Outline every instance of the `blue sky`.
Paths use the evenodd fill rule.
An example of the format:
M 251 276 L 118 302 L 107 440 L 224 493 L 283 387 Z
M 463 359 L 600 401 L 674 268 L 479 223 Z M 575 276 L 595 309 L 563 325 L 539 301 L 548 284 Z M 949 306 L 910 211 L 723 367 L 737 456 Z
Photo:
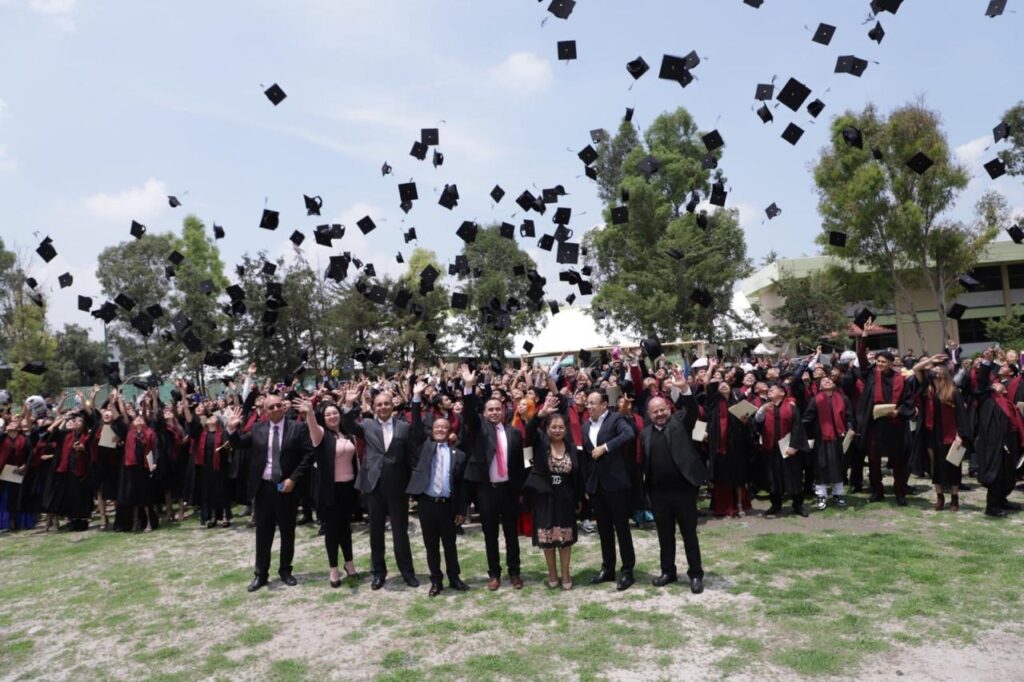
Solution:
M 344 222 L 350 229 L 337 247 L 375 263 L 378 272 L 398 273 L 395 251 L 409 252 L 401 232 L 415 225 L 422 245 L 449 261 L 462 244 L 453 233 L 463 220 L 520 222 L 513 199 L 523 190 L 564 184 L 576 234 L 599 224 L 601 205 L 576 156 L 594 128 L 615 129 L 627 105 L 643 128 L 662 111 L 685 105 L 704 130 L 718 128 L 726 142 L 722 164 L 731 188 L 727 206 L 739 207 L 750 256 L 759 261 L 771 248 L 788 257 L 814 253 L 819 224 L 810 166 L 825 142 L 831 115 L 872 102 L 885 111 L 918 99 L 941 112 L 950 143 L 977 176 L 957 206 L 957 216 L 967 217 L 975 200 L 990 186 L 1005 193 L 1019 214 L 1024 212 L 1024 182 L 1007 177 L 991 182 L 980 165 L 994 156 L 990 131 L 1005 110 L 1024 97 L 1015 65 L 1024 63 L 1022 15 L 1012 0 L 1006 15 L 992 20 L 984 16 L 987 0 L 907 0 L 897 15 L 881 14 L 886 37 L 880 46 L 866 38 L 868 0 L 768 0 L 756 11 L 739 0 L 579 2 L 568 22 L 554 18 L 534 0 L 408 0 L 176 1 L 0 0 L 0 235 L 30 256 L 31 271 L 50 294 L 52 325 L 75 321 L 99 332 L 89 316 L 76 310 L 76 292 L 99 296 L 94 259 L 104 246 L 127 238 L 131 219 L 145 223 L 152 233 L 179 227 L 186 210 L 227 229 L 220 248 L 229 267 L 244 252 L 288 253 L 293 228 L 310 232 L 318 222 Z M 819 120 L 778 107 L 774 124 L 762 125 L 753 111 L 755 85 L 777 76 L 777 88 L 792 76 L 807 84 L 828 105 Z M 656 77 L 662 54 L 684 55 L 692 49 L 704 59 L 687 89 Z M 421 127 L 439 127 L 445 162 L 438 170 L 407 155 Z M 850 53 L 874 61 L 862 78 L 832 73 L 836 56 Z M 397 182 L 415 179 L 421 198 L 407 217 L 398 208 Z M 455 181 L 463 199 L 452 213 L 435 203 L 442 186 Z M 31 252 L 47 233 L 62 254 L 47 266 Z M 632 87 L 624 64 L 640 54 L 653 68 Z M 276 233 L 257 229 L 264 202 L 283 216 Z M 810 41 L 820 20 L 839 27 L 830 47 Z M 323 196 L 323 218 L 305 217 L 302 193 Z M 789 120 L 808 130 L 795 148 L 778 137 Z M 556 42 L 577 40 L 579 60 L 557 62 Z M 289 97 L 275 109 L 261 92 L 277 81 Z M 558 280 L 554 257 L 530 246 L 551 281 Z M 307 239 L 305 250 L 311 262 L 325 264 L 330 252 Z M 379 226 L 368 238 L 353 223 L 368 213 Z M 56 277 L 69 270 L 77 280 L 74 289 L 59 290 Z M 495 207 L 487 193 L 498 182 L 509 194 Z M 775 201 L 784 212 L 768 224 L 762 210 Z M 171 210 L 165 195 L 177 194 L 185 206 Z M 396 174 L 382 179 L 379 168 L 386 159 Z

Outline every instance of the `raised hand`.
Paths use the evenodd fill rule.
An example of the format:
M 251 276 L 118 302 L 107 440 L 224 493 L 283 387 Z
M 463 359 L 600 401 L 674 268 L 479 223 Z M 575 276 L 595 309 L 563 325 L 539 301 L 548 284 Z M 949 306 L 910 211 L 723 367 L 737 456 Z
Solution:
M 417 381 L 413 388 L 413 396 L 420 396 L 426 388 L 427 386 L 426 382 L 422 380 Z
M 227 424 L 230 431 L 236 430 L 242 422 L 242 411 L 240 407 L 235 406 L 228 408 L 226 412 L 228 417 Z
M 475 386 L 476 380 L 475 375 L 471 372 L 467 363 L 462 363 L 460 366 L 461 377 L 465 386 L 470 387 Z

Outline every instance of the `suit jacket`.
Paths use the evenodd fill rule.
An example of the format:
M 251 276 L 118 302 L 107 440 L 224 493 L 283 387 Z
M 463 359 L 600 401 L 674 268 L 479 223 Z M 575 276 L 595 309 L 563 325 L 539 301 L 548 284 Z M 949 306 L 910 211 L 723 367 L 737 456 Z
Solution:
M 405 493 L 411 496 L 424 495 L 432 483 L 433 463 L 437 442 L 430 440 L 423 443 L 418 452 L 410 480 Z M 450 497 L 455 503 L 460 514 L 466 508 L 467 504 L 463 483 L 467 460 L 467 454 L 459 449 L 449 445 L 450 455 Z
M 324 435 L 319 445 L 314 448 L 314 459 L 316 467 L 316 472 L 313 495 L 318 514 L 322 510 L 326 510 L 334 505 L 334 476 L 335 456 L 338 437 L 332 429 L 324 428 Z M 356 454 L 353 458 L 353 467 L 357 475 L 359 471 L 359 458 Z
M 680 474 L 693 486 L 698 487 L 707 482 L 709 475 L 707 467 L 694 446 L 691 435 L 698 416 L 698 406 L 694 396 L 681 396 L 677 404 L 677 410 L 673 413 L 665 427 L 665 435 L 672 458 Z M 641 467 L 646 487 L 651 488 L 651 435 L 656 426 L 649 424 L 640 432 L 641 450 Z
M 291 479 L 297 489 L 308 474 L 312 465 L 313 455 L 312 447 L 307 426 L 303 423 L 285 418 L 280 423 L 283 428 L 281 439 L 280 460 L 279 464 L 281 475 L 280 480 Z M 237 429 L 229 436 L 233 448 L 247 448 L 251 450 L 249 462 L 249 490 L 255 492 L 258 488 L 265 469 L 272 423 L 268 421 L 257 423 L 248 434 L 241 434 Z M 276 484 L 281 481 L 271 481 Z
M 468 457 L 465 476 L 466 480 L 477 483 L 488 483 L 490 479 L 490 467 L 496 453 L 497 441 L 495 426 L 481 416 L 480 400 L 472 393 L 464 397 L 463 424 L 463 439 Z M 522 436 L 518 429 L 506 424 L 504 430 L 508 444 L 506 463 L 510 485 L 516 493 L 522 489 L 526 473 L 525 468 Z
M 385 450 L 382 426 L 375 418 L 360 418 L 356 407 L 342 414 L 347 433 L 353 433 L 364 441 L 364 459 L 356 479 L 356 488 L 365 495 L 378 489 L 383 494 L 390 497 L 402 497 L 408 484 L 414 455 L 414 446 L 411 434 L 411 425 L 396 416 L 392 416 L 392 437 L 389 447 Z
M 606 492 L 617 492 L 628 491 L 632 488 L 630 472 L 629 450 L 626 446 L 636 437 L 631 421 L 614 411 L 608 411 L 597 434 L 597 443 L 592 442 L 590 436 L 590 421 L 582 424 L 584 457 L 586 472 L 585 490 L 587 494 L 593 494 L 599 489 Z M 593 459 L 593 450 L 599 445 L 607 445 L 607 452 L 598 459 Z

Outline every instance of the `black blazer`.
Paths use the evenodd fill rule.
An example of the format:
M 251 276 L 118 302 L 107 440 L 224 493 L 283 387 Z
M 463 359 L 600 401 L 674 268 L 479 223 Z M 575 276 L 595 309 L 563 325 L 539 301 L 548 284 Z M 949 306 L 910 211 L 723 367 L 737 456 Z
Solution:
M 693 486 L 698 487 L 707 482 L 709 474 L 707 467 L 698 453 L 693 443 L 691 434 L 698 417 L 698 405 L 693 395 L 681 397 L 677 404 L 677 409 L 671 417 L 665 427 L 665 435 L 674 462 L 680 474 Z M 640 433 L 641 447 L 641 467 L 646 488 L 650 489 L 652 481 L 650 446 L 652 433 L 655 428 L 653 424 L 648 424 Z
M 423 443 L 419 450 L 413 470 L 405 493 L 411 496 L 424 495 L 430 486 L 433 469 L 433 461 L 437 443 L 431 440 Z M 451 493 L 450 497 L 456 504 L 456 508 L 461 514 L 467 505 L 463 483 L 467 461 L 467 454 L 456 447 L 449 445 L 450 455 L 450 479 Z
M 335 455 L 338 437 L 332 429 L 324 428 L 324 435 L 319 445 L 313 447 L 316 472 L 313 495 L 318 514 L 334 506 L 334 475 Z M 357 475 L 359 471 L 359 459 L 357 453 L 353 458 L 353 467 Z
M 281 439 L 280 464 L 281 480 L 291 479 L 297 488 L 308 474 L 314 458 L 308 430 L 305 424 L 285 418 L 280 422 L 284 428 Z M 233 448 L 247 448 L 251 450 L 249 462 L 249 490 L 255 492 L 260 484 L 266 464 L 266 454 L 268 449 L 271 423 L 270 421 L 256 423 L 249 433 L 241 434 L 237 429 L 229 436 Z
M 411 426 L 396 414 L 392 415 L 392 438 L 389 446 L 385 451 L 382 428 L 375 418 L 359 418 L 358 408 L 354 408 L 342 414 L 346 431 L 363 439 L 365 446 L 364 460 L 356 478 L 356 488 L 364 494 L 368 494 L 379 488 L 380 493 L 390 497 L 402 497 L 408 484 L 415 450 L 411 432 Z
M 474 394 L 464 397 L 463 424 L 463 439 L 468 458 L 465 476 L 466 480 L 477 483 L 489 483 L 490 467 L 497 449 L 496 429 L 494 425 L 482 417 L 480 401 Z M 507 464 L 509 482 L 513 490 L 517 492 L 522 488 L 526 476 L 522 434 L 515 428 L 505 423 L 504 430 L 508 441 Z
M 527 444 L 532 447 L 534 452 L 533 463 L 524 485 L 525 490 L 541 495 L 552 493 L 551 474 L 549 466 L 550 444 L 547 434 L 541 431 L 541 426 L 544 422 L 536 415 L 526 424 Z M 573 443 L 569 429 L 567 427 L 565 442 L 567 455 L 570 459 L 572 471 L 569 475 L 576 503 L 582 503 L 584 496 L 583 484 L 585 473 L 581 468 L 580 458 L 577 454 L 577 448 Z
M 609 410 L 597 434 L 597 443 L 591 443 L 589 421 L 582 424 L 583 438 L 583 446 L 587 471 L 585 486 L 586 494 L 594 494 L 599 488 L 606 492 L 629 491 L 632 486 L 630 473 L 629 450 L 626 446 L 635 436 L 634 428 L 630 421 L 617 412 Z M 601 445 L 607 445 L 608 451 L 600 458 L 594 459 L 592 455 L 594 448 Z

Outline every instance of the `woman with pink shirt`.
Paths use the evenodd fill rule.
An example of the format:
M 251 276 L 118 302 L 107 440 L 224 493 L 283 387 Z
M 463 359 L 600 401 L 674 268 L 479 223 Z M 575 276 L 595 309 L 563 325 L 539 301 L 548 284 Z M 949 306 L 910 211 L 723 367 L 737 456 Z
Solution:
M 342 430 L 340 409 L 334 404 L 327 404 L 317 411 L 308 400 L 296 400 L 296 408 L 300 413 L 304 413 L 314 451 L 315 465 L 318 472 L 316 488 L 314 493 L 318 516 L 324 522 L 324 537 L 330 569 L 330 583 L 333 588 L 341 587 L 341 577 L 338 566 L 338 549 L 340 545 L 345 561 L 344 567 L 347 578 L 358 576 L 353 563 L 351 521 L 356 504 L 356 495 L 354 485 L 357 465 L 355 439 Z

